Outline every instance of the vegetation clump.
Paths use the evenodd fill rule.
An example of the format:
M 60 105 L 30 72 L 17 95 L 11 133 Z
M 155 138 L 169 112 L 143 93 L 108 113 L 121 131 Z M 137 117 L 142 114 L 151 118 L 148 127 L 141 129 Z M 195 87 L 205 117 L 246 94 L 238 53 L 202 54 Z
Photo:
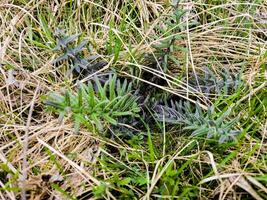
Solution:
M 98 131 L 103 131 L 105 122 L 109 123 L 113 125 L 118 125 L 118 118 L 125 117 L 130 117 L 132 118 L 138 116 L 140 109 L 137 103 L 137 97 L 132 94 L 132 90 L 131 83 L 128 84 L 126 79 L 123 83 L 117 79 L 116 75 L 110 75 L 109 79 L 105 82 L 106 83 L 102 86 L 98 78 L 96 76 L 94 82 L 94 86 L 91 81 L 87 85 L 83 84 L 79 84 L 77 94 L 73 94 L 66 90 L 64 95 L 52 94 L 48 98 L 45 103 L 51 107 L 55 108 L 55 109 L 60 115 L 62 117 L 70 112 L 74 120 L 76 130 L 78 130 L 81 124 L 87 125 L 91 127 L 90 125 L 95 125 Z
M 57 40 L 57 46 L 53 49 L 56 51 L 62 51 L 63 55 L 60 56 L 54 60 L 55 65 L 56 64 L 64 61 L 67 62 L 70 67 L 68 74 L 69 74 L 74 71 L 81 75 L 82 73 L 85 74 L 92 73 L 99 69 L 107 64 L 106 62 L 102 61 L 96 62 L 96 60 L 100 57 L 96 55 L 87 56 L 89 57 L 84 57 L 83 53 L 82 53 L 89 40 L 85 40 L 81 41 L 78 45 L 72 45 L 79 36 L 79 34 L 78 34 L 67 36 L 64 34 L 63 30 L 57 29 L 55 33 L 55 36 Z
M 241 1 L 230 2 L 225 0 L 167 1 L 142 0 L 92 1 L 36 1 L 21 1 L 7 0 L 0 4 L 0 100 L 0 199 L 20 199 L 164 199 L 267 199 L 266 129 L 267 125 L 267 81 L 266 65 L 267 57 L 266 38 L 267 22 L 266 17 L 267 5 L 265 0 Z

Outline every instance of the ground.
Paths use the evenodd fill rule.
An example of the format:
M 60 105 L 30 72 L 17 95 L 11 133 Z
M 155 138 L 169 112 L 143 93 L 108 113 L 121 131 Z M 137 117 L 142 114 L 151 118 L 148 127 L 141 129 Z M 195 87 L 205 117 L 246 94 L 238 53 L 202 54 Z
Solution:
M 1 0 L 0 5 L 0 184 L 0 199 L 259 199 L 267 199 L 267 148 L 266 144 L 267 122 L 267 0 L 244 1 L 240 0 L 194 0 L 169 1 L 149 0 L 97 0 L 93 1 L 87 0 L 54 1 L 50 0 Z

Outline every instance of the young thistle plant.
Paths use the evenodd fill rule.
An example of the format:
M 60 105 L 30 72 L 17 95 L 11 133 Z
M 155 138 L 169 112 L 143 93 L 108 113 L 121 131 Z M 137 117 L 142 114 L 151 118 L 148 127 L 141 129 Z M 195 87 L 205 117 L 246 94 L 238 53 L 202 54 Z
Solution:
M 79 74 L 81 74 L 83 70 L 90 73 L 94 72 L 94 71 L 99 69 L 107 64 L 105 61 L 97 61 L 97 60 L 100 56 L 96 55 L 92 55 L 87 57 L 84 56 L 83 51 L 88 43 L 88 40 L 83 40 L 77 45 L 72 44 L 78 39 L 79 35 L 80 34 L 76 34 L 68 36 L 65 35 L 62 30 L 57 29 L 55 35 L 56 38 L 58 42 L 56 47 L 53 49 L 56 51 L 60 51 L 64 53 L 53 61 L 56 64 L 66 61 L 69 64 L 70 68 L 67 74 L 71 74 L 74 70 L 75 71 Z
M 86 85 L 84 84 L 80 84 L 77 93 L 74 93 L 67 90 L 64 95 L 62 95 L 55 93 L 51 94 L 46 101 L 46 103 L 50 108 L 61 116 L 61 118 L 67 114 L 70 113 L 74 121 L 74 126 L 76 131 L 79 131 L 80 125 L 84 125 L 91 129 L 95 129 L 100 132 L 104 131 L 104 127 L 110 124 L 117 126 L 119 118 L 130 117 L 138 117 L 140 110 L 139 106 L 137 102 L 137 97 L 132 94 L 132 85 L 126 81 L 125 79 L 123 83 L 117 79 L 116 75 L 110 75 L 109 79 L 102 85 L 97 77 Z

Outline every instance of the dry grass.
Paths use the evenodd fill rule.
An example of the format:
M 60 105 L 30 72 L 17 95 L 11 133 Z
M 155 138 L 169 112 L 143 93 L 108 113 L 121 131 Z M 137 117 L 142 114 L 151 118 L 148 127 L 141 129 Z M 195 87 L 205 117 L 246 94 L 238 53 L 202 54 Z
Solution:
M 0 199 L 69 199 L 81 196 L 87 192 L 90 198 L 94 199 L 92 192 L 96 186 L 100 186 L 106 179 L 107 183 L 113 177 L 115 170 L 110 170 L 103 160 L 108 160 L 112 163 L 118 163 L 130 171 L 140 170 L 148 181 L 145 191 L 133 186 L 129 186 L 135 194 L 136 198 L 151 199 L 163 198 L 170 199 L 177 198 L 182 193 L 175 193 L 173 197 L 155 192 L 159 184 L 165 185 L 163 176 L 170 165 L 178 170 L 184 163 L 193 159 L 183 170 L 189 175 L 176 187 L 185 187 L 191 184 L 189 179 L 201 180 L 197 186 L 199 199 L 251 199 L 249 198 L 262 199 L 267 196 L 266 181 L 261 182 L 254 177 L 263 176 L 267 173 L 266 154 L 266 135 L 267 117 L 260 118 L 259 129 L 249 135 L 239 144 L 226 150 L 227 155 L 226 160 L 212 148 L 184 136 L 169 136 L 173 146 L 167 147 L 166 154 L 153 160 L 147 160 L 148 146 L 142 146 L 138 149 L 121 140 L 111 140 L 84 128 L 79 134 L 75 133 L 71 119 L 67 118 L 60 124 L 56 116 L 45 110 L 42 97 L 52 91 L 60 91 L 65 87 L 72 87 L 71 80 L 66 79 L 63 71 L 56 70 L 52 63 L 56 55 L 51 50 L 55 42 L 50 34 L 58 27 L 64 27 L 68 33 L 82 33 L 82 37 L 90 39 L 93 53 L 103 54 L 108 37 L 109 21 L 115 18 L 114 33 L 122 37 L 123 49 L 116 65 L 120 66 L 124 74 L 140 79 L 129 72 L 128 66 L 134 65 L 168 81 L 168 87 L 149 83 L 156 87 L 194 102 L 196 98 L 200 100 L 202 107 L 206 109 L 211 102 L 204 94 L 189 89 L 188 80 L 177 82 L 176 76 L 183 70 L 173 65 L 168 75 L 161 70 L 148 68 L 129 49 L 129 43 L 141 55 L 146 52 L 153 52 L 152 45 L 166 39 L 166 35 L 158 35 L 155 26 L 164 26 L 163 18 L 172 13 L 169 2 L 148 0 L 132 1 L 122 1 L 108 0 L 105 4 L 100 1 L 73 1 L 73 7 L 69 6 L 69 1 L 57 1 L 41 0 L 21 1 L 1 0 L 0 5 L 0 163 Z M 248 14 L 237 10 L 237 5 L 243 5 L 237 1 L 217 5 L 205 4 L 206 1 L 199 0 L 193 3 L 191 12 L 183 19 L 188 22 L 193 19 L 204 20 L 201 24 L 173 35 L 185 35 L 185 39 L 177 41 L 175 45 L 186 48 L 187 52 L 176 51 L 174 54 L 186 71 L 201 72 L 208 65 L 216 71 L 225 68 L 236 73 L 243 68 L 245 78 L 250 88 L 250 92 L 246 93 L 239 103 L 250 104 L 250 100 L 260 92 L 266 89 L 266 75 L 259 75 L 262 64 L 266 62 L 267 40 L 267 26 L 266 22 L 267 4 L 246 3 Z M 116 194 L 120 189 L 111 184 L 104 197 L 106 199 L 116 199 Z M 128 14 L 127 31 L 120 33 L 119 21 Z M 136 21 L 132 20 L 133 15 L 122 11 L 126 6 L 135 8 Z M 239 125 L 245 122 L 246 114 L 252 118 L 257 116 L 251 116 L 240 108 L 240 116 L 244 119 Z M 105 59 L 112 62 L 112 55 L 100 55 Z M 132 154 L 138 154 L 141 159 L 129 159 Z M 213 17 L 214 20 L 204 23 L 206 16 Z M 252 24 L 246 27 L 246 20 L 251 20 Z M 114 154 L 106 149 L 113 148 Z M 162 146 L 155 144 L 155 148 L 162 148 Z M 42 21 L 45 16 L 47 25 Z M 189 147 L 194 143 L 195 149 Z M 214 16 L 216 12 L 222 15 Z M 54 185 L 60 185 L 60 190 Z M 18 190 L 22 187 L 22 193 Z

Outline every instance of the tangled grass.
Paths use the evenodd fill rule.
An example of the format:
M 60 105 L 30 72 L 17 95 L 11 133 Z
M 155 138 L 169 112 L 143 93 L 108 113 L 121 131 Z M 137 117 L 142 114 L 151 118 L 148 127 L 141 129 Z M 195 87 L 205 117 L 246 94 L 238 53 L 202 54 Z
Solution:
M 179 199 L 267 199 L 267 189 L 266 137 L 267 131 L 267 73 L 266 69 L 267 55 L 267 3 L 263 0 L 244 1 L 212 0 L 181 1 L 176 8 L 172 1 L 139 0 L 97 1 L 83 0 L 60 1 L 38 0 L 1 0 L 0 5 L 0 181 L 0 199 Z M 103 128 L 100 130 L 81 125 L 78 132 L 75 128 L 75 124 L 69 112 L 58 121 L 58 114 L 48 111 L 44 100 L 52 91 L 61 94 L 66 90 L 76 94 L 79 83 L 86 84 L 97 76 L 111 71 L 123 79 L 130 79 L 136 88 L 142 112 L 139 118 L 122 120 L 117 123 L 106 123 L 105 119 L 101 121 Z M 218 119 L 226 112 L 224 125 L 234 120 L 233 129 L 241 131 L 234 139 L 220 143 L 215 139 L 203 135 L 192 137 L 193 130 L 201 130 L 170 123 L 173 119 L 172 112 L 166 113 L 171 108 L 170 101 L 185 101 L 194 106 L 198 104 L 204 113 L 213 105 L 212 119 Z M 66 75 L 70 65 L 66 61 L 57 66 L 53 63 L 59 54 L 53 50 L 58 42 L 54 35 L 57 29 L 63 29 L 67 35 L 80 34 L 73 46 L 84 40 L 89 41 L 82 53 L 84 57 L 94 55 L 107 64 L 84 76 Z M 204 91 L 214 79 L 225 83 L 228 79 L 223 76 L 227 71 L 231 77 L 241 77 L 238 89 L 219 93 L 213 92 L 208 94 Z M 158 107 L 162 120 L 155 120 L 154 112 Z M 203 78 L 208 67 L 212 73 L 208 79 Z M 123 137 L 127 133 L 131 133 L 129 137 Z

